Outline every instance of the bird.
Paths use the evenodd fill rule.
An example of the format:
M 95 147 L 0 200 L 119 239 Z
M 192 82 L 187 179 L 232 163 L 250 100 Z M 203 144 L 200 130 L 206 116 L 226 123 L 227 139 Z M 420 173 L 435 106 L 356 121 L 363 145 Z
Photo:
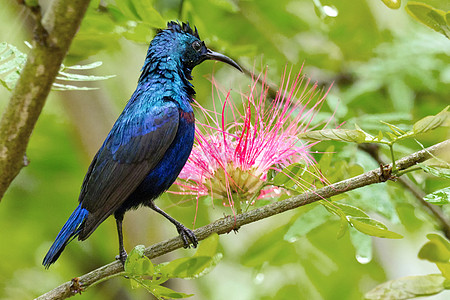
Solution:
M 46 269 L 58 259 L 68 243 L 77 238 L 81 241 L 86 240 L 106 218 L 112 215 L 115 217 L 119 243 L 119 253 L 117 257 L 124 266 L 127 256 L 123 243 L 122 223 L 126 212 L 131 209 L 136 209 L 141 206 L 147 206 L 162 215 L 174 224 L 183 242 L 185 248 L 197 246 L 198 240 L 193 232 L 155 205 L 154 201 L 173 184 L 188 159 L 194 143 L 195 121 L 193 109 L 191 105 L 195 94 L 191 73 L 194 67 L 206 60 L 214 60 L 223 62 L 241 71 L 241 67 L 231 58 L 207 48 L 205 44 L 200 38 L 196 27 L 192 28 L 188 22 L 170 21 L 165 29 L 159 29 L 149 46 L 136 89 L 90 164 L 82 184 L 79 199 L 79 204 L 61 229 L 42 262 Z

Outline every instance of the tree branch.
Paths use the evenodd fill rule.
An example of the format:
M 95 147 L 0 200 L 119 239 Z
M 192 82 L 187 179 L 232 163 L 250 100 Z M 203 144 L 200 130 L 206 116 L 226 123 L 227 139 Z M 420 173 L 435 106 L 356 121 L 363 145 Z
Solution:
M 38 6 L 31 8 L 36 20 L 35 35 L 33 41 L 33 47 L 30 52 L 24 67 L 13 91 L 9 102 L 0 121 L 0 200 L 12 181 L 26 164 L 25 153 L 31 133 L 37 121 L 58 71 L 89 4 L 90 0 L 74 0 L 70 1 L 60 0 L 54 0 L 51 4 L 41 21 Z
M 245 213 L 234 216 L 229 216 L 197 229 L 194 231 L 199 241 L 202 240 L 213 233 L 224 234 L 242 226 L 286 211 L 343 193 L 368 185 L 397 179 L 391 175 L 392 165 L 387 165 L 377 169 L 373 170 L 363 174 L 325 187 L 264 206 Z M 37 298 L 35 300 L 54 299 L 65 299 L 98 283 L 106 278 L 119 275 L 123 270 L 122 265 L 118 260 L 65 283 L 60 286 Z M 399 170 L 404 170 L 416 164 L 427 160 L 441 152 L 450 151 L 450 139 L 425 149 L 412 154 L 397 161 L 396 164 Z M 180 237 L 176 237 L 153 245 L 145 249 L 145 254 L 150 258 L 154 258 L 173 251 L 184 246 Z

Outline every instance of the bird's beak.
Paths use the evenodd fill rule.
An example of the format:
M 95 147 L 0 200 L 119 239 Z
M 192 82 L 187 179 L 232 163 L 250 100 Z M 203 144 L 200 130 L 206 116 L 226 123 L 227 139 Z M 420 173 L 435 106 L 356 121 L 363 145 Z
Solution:
M 228 57 L 220 53 L 207 49 L 206 58 L 206 59 L 220 61 L 228 64 L 236 68 L 237 69 L 241 72 L 243 72 L 243 70 L 241 68 L 235 61 Z

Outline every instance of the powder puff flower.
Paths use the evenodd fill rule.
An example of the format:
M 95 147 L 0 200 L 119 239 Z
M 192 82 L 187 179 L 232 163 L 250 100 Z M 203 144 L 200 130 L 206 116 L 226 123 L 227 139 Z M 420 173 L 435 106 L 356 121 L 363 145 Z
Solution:
M 314 160 L 310 153 L 311 143 L 301 141 L 297 136 L 307 130 L 322 105 L 329 90 L 324 94 L 315 82 L 310 87 L 310 79 L 301 74 L 301 70 L 292 80 L 290 73 L 284 75 L 274 100 L 268 98 L 269 90 L 265 73 L 253 79 L 249 94 L 243 97 L 242 114 L 231 98 L 230 93 L 226 94 L 223 101 L 216 83 L 212 80 L 213 85 L 217 90 L 222 108 L 221 112 L 207 110 L 198 105 L 206 120 L 205 123 L 197 123 L 196 132 L 196 139 L 192 152 L 177 181 L 177 185 L 181 188 L 183 194 L 193 194 L 198 198 L 208 194 L 214 199 L 220 198 L 224 204 L 235 208 L 240 214 L 242 202 L 249 203 L 258 198 L 268 198 L 281 191 L 278 187 L 267 185 L 268 173 L 272 171 L 279 172 L 288 165 L 299 162 L 307 166 L 313 164 Z

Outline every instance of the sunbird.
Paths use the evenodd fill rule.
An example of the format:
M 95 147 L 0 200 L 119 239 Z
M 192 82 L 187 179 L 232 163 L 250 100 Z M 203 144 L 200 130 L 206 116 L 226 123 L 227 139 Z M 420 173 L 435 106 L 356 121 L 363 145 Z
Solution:
M 216 60 L 229 64 L 242 72 L 240 66 L 230 58 L 207 48 L 199 36 L 197 29 L 193 30 L 188 23 L 173 22 L 168 22 L 167 29 L 159 30 L 149 46 L 142 71 L 136 89 L 93 159 L 83 181 L 79 198 L 79 204 L 58 234 L 43 261 L 43 265 L 47 268 L 58 259 L 67 244 L 77 237 L 81 241 L 87 239 L 102 222 L 113 214 L 116 220 L 119 244 L 119 258 L 123 265 L 128 257 L 123 245 L 122 222 L 126 211 L 136 209 L 142 205 L 146 206 L 161 214 L 174 224 L 186 248 L 192 244 L 195 248 L 198 242 L 194 233 L 155 205 L 154 200 L 173 184 L 186 162 L 191 152 L 194 141 L 195 122 L 192 103 L 195 92 L 189 80 L 192 80 L 191 72 L 194 67 L 206 60 Z

